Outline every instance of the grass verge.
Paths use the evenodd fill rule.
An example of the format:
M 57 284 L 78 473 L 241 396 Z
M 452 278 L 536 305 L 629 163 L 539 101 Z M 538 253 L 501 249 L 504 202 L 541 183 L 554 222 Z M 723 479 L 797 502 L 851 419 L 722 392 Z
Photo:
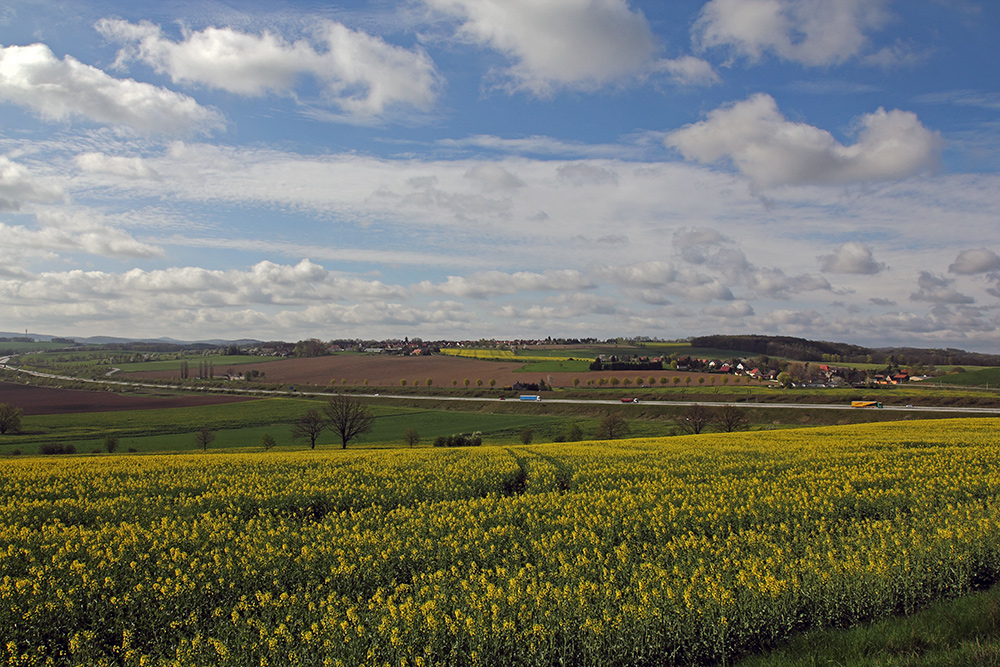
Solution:
M 790 667 L 824 665 L 848 667 L 936 667 L 945 665 L 1000 666 L 1000 584 L 986 591 L 951 600 L 937 602 L 911 616 L 883 620 L 866 626 L 840 630 L 814 631 L 801 636 L 765 655 L 749 657 L 737 663 L 735 667 Z

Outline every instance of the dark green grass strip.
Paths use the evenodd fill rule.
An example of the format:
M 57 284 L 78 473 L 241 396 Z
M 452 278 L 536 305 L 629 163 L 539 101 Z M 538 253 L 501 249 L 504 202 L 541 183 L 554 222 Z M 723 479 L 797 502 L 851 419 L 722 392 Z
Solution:
M 737 663 L 737 667 L 788 667 L 828 665 L 842 667 L 934 667 L 947 665 L 1000 666 L 1000 585 L 992 589 L 953 600 L 938 602 L 911 616 L 884 620 L 870 625 L 849 629 L 810 632 L 765 655 L 751 657 Z

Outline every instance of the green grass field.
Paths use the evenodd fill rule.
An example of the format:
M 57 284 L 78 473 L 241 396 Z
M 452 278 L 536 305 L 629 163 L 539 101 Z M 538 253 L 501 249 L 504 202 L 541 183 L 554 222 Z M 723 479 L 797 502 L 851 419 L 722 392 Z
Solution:
M 951 374 L 935 378 L 932 382 L 954 386 L 983 387 L 1000 387 L 1000 368 L 984 368 L 986 369 L 972 370 L 962 373 Z
M 279 447 L 301 448 L 309 446 L 305 440 L 293 440 L 291 433 L 293 423 L 310 408 L 322 410 L 323 399 L 287 398 L 269 398 L 228 404 L 199 407 L 55 415 L 37 415 L 23 417 L 21 434 L 0 436 L 0 453 L 8 453 L 16 449 L 25 454 L 36 453 L 43 444 L 73 445 L 79 454 L 102 449 L 103 438 L 109 434 L 118 434 L 120 451 L 132 449 L 142 452 L 188 451 L 196 448 L 194 434 L 202 428 L 209 428 L 217 434 L 211 448 L 257 448 L 264 433 L 271 435 Z M 371 407 L 377 418 L 373 430 L 351 442 L 351 446 L 399 446 L 407 429 L 413 427 L 421 438 L 420 446 L 430 445 L 436 437 L 480 430 L 491 444 L 517 443 L 521 429 L 528 427 L 550 440 L 576 420 L 570 416 L 472 412 L 375 405 Z M 333 434 L 327 431 L 319 441 L 320 446 L 341 446 Z

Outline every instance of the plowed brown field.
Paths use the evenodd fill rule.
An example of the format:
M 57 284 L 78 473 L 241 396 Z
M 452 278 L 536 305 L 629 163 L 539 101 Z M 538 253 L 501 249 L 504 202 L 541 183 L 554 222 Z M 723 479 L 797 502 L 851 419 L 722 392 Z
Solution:
M 249 397 L 242 397 L 218 394 L 208 395 L 198 394 L 171 396 L 120 395 L 112 392 L 96 390 L 76 390 L 11 383 L 0 383 L 0 403 L 6 403 L 22 409 L 26 415 L 81 413 L 200 406 L 227 403 L 244 400 L 254 400 Z
M 269 361 L 258 367 L 265 372 L 264 383 L 305 384 L 326 386 L 331 384 L 364 385 L 379 387 L 398 387 L 404 379 L 408 385 L 425 385 L 428 378 L 437 387 L 463 386 L 467 378 L 474 387 L 479 379 L 487 387 L 490 380 L 496 380 L 496 387 L 512 386 L 515 382 L 536 383 L 540 380 L 562 387 L 571 387 L 574 379 L 579 379 L 582 384 L 591 379 L 616 377 L 631 380 L 691 375 L 695 384 L 700 374 L 670 371 L 616 372 L 544 372 L 532 373 L 529 364 L 527 372 L 515 372 L 526 366 L 522 363 L 488 361 L 442 355 L 413 357 L 385 356 L 334 355 L 330 356 Z M 132 378 L 145 378 L 167 380 L 179 378 L 179 371 L 149 371 L 127 374 Z M 224 374 L 226 370 L 216 367 L 216 375 Z

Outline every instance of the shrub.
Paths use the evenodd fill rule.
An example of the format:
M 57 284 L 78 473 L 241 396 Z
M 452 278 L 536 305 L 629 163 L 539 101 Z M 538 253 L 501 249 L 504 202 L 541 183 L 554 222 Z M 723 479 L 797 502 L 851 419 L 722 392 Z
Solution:
M 455 447 L 478 446 L 482 445 L 482 433 L 477 431 L 471 434 L 464 433 L 456 434 L 449 436 L 440 436 L 434 440 L 433 446 L 438 447 Z
M 583 435 L 582 430 L 578 424 L 574 423 L 569 428 L 565 436 L 565 441 L 570 442 L 577 442 L 583 439 Z
M 23 414 L 23 409 L 6 403 L 0 404 L 0 434 L 17 433 L 21 430 L 21 418 Z

